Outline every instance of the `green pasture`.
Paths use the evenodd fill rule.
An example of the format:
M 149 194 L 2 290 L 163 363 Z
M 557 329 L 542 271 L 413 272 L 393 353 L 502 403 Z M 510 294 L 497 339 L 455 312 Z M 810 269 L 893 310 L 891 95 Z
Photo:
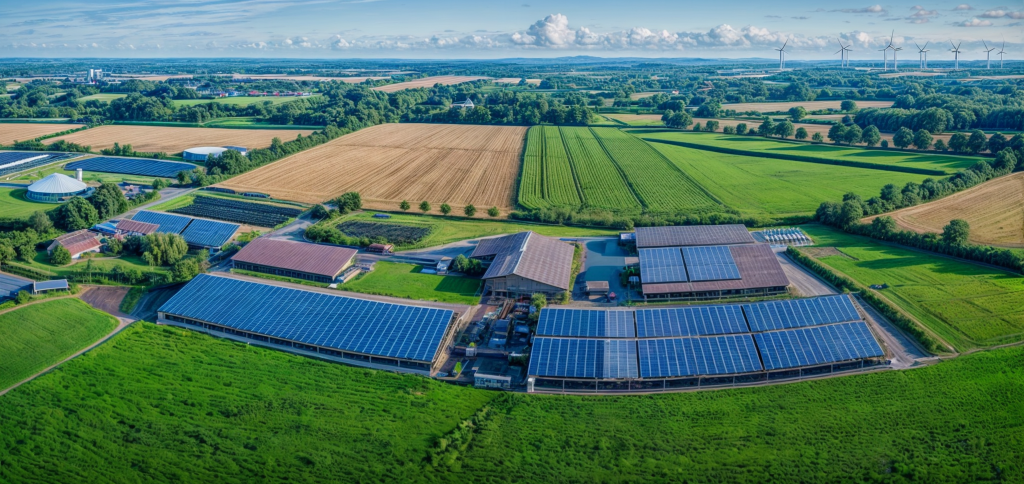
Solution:
M 939 153 L 931 154 L 904 152 L 893 150 L 875 150 L 829 144 L 817 144 L 788 142 L 756 136 L 741 136 L 712 133 L 677 132 L 643 133 L 639 134 L 643 139 L 679 141 L 729 149 L 819 158 L 833 160 L 875 164 L 883 166 L 893 166 L 937 170 L 950 174 L 968 168 L 977 162 L 980 158 L 961 156 L 956 156 Z M 751 125 L 755 130 L 757 125 Z
M 127 94 L 105 93 L 100 93 L 79 98 L 78 100 L 83 102 L 93 100 L 104 102 L 109 102 L 113 100 L 122 98 L 127 97 Z
M 38 372 L 96 341 L 114 329 L 118 323 L 111 316 L 96 310 L 78 299 L 69 298 L 44 301 L 13 309 L 0 315 L 0 361 L 0 391 Z
M 33 213 L 40 210 L 47 211 L 59 206 L 59 204 L 41 203 L 33 202 L 24 198 L 28 189 L 22 188 L 0 187 L 0 219 L 5 218 L 27 218 Z
M 835 247 L 840 252 L 833 255 L 823 255 L 810 249 L 809 255 L 819 255 L 818 260 L 864 285 L 886 284 L 890 287 L 879 292 L 908 312 L 960 351 L 1015 342 L 1024 340 L 1024 277 L 999 269 L 881 243 L 869 238 L 854 236 L 822 226 L 809 226 L 805 229 L 814 239 L 817 247 Z
M 899 172 L 881 171 L 865 168 L 830 165 L 726 154 L 658 143 L 649 143 L 693 179 L 727 206 L 745 215 L 765 215 L 776 217 L 813 214 L 822 201 L 841 200 L 845 193 L 854 192 L 867 199 L 877 195 L 884 185 L 891 183 L 901 186 L 908 182 L 921 183 L 928 176 Z
M 1015 482 L 1024 472 L 1020 457 L 1024 436 L 1018 423 L 1024 421 L 1024 348 L 1014 347 L 967 355 L 928 367 L 760 387 L 642 396 L 577 396 L 506 394 L 445 384 L 418 376 L 350 367 L 213 337 L 184 329 L 137 323 L 98 348 L 0 398 L 0 444 L 4 457 L 2 479 L 13 482 L 407 482 L 411 483 L 686 482 L 760 483 L 765 482 Z M 473 437 L 434 464 L 428 454 L 450 442 L 453 430 L 486 407 L 488 417 L 474 425 L 463 425 Z
M 380 261 L 375 263 L 374 270 L 358 276 L 353 280 L 338 286 L 339 290 L 428 301 L 473 305 L 479 303 L 480 298 L 479 291 L 482 284 L 482 279 L 420 273 L 423 266 Z

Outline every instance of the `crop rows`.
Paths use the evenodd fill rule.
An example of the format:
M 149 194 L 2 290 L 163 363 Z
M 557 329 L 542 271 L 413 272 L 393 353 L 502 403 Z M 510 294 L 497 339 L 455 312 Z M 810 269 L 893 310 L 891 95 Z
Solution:
M 392 244 L 405 246 L 415 244 L 430 233 L 430 229 L 426 227 L 356 221 L 350 221 L 342 222 L 338 227 L 344 234 L 353 237 L 376 239 L 383 239 Z
M 531 209 L 544 208 L 550 206 L 544 197 L 544 179 L 543 175 L 544 139 L 543 126 L 537 126 L 529 129 L 526 139 L 518 197 L 519 203 L 525 207 Z
M 561 135 L 557 128 L 543 128 L 544 152 L 543 165 L 544 171 L 544 196 L 553 206 L 578 206 L 582 203 L 577 185 Z
M 214 219 L 262 227 L 274 227 L 301 214 L 302 209 L 284 207 L 266 204 L 201 196 L 197 196 L 191 205 L 171 210 L 171 212 L 187 215 Z
M 617 210 L 626 209 L 640 209 L 641 205 L 623 178 L 617 166 L 588 128 L 572 127 L 560 127 L 559 131 L 568 153 L 571 164 L 579 182 L 585 205 L 589 207 Z
M 135 151 L 155 153 L 179 153 L 186 149 L 202 146 L 239 146 L 251 149 L 268 147 L 276 136 L 283 141 L 291 141 L 299 135 L 308 136 L 314 130 L 271 130 L 144 126 L 122 125 L 106 125 L 46 140 L 50 143 L 61 140 L 85 146 L 89 146 L 95 151 L 112 147 L 115 142 L 123 146 L 130 144 Z

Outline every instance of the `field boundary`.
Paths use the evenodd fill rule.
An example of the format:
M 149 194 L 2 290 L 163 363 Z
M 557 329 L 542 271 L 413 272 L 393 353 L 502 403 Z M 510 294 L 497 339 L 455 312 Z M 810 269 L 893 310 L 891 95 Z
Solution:
M 653 151 L 672 169 L 678 172 L 685 178 L 689 180 L 711 199 L 718 203 L 723 207 L 728 207 L 725 203 L 709 191 L 701 184 L 664 155 L 661 151 L 654 149 Z M 646 142 L 651 141 L 634 135 L 628 132 L 623 132 L 626 134 L 637 138 Z
M 774 153 L 741 150 L 737 149 L 712 146 L 682 141 L 654 139 L 639 137 L 645 141 L 684 147 L 692 149 L 759 158 L 766 158 L 840 166 L 844 166 L 869 169 L 934 176 L 949 176 L 948 172 L 918 168 L 893 166 L 854 161 L 843 161 L 825 158 L 808 157 L 796 155 L 785 155 Z

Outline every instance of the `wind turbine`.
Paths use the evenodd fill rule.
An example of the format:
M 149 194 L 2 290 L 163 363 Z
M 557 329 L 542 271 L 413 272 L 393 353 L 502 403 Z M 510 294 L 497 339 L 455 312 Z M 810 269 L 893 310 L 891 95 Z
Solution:
M 780 52 L 780 70 L 781 72 L 784 68 L 784 56 L 786 47 L 788 44 L 788 38 L 784 43 L 784 45 L 780 48 L 774 49 Z
M 989 48 L 988 49 L 987 44 L 983 39 L 983 46 L 984 44 L 986 50 L 985 51 L 987 59 L 987 69 L 990 69 L 990 55 L 993 50 L 995 50 L 995 48 Z
M 846 47 L 842 44 L 841 40 L 837 38 L 837 40 L 840 46 L 840 49 L 835 53 L 839 53 L 841 56 L 841 68 L 846 66 Z
M 849 53 L 852 49 L 848 46 L 844 46 L 843 48 L 845 59 L 846 66 L 849 67 Z M 852 45 L 852 44 L 853 43 L 849 44 Z
M 1003 41 L 1002 46 L 999 50 L 1001 51 L 996 54 L 1000 56 L 1000 69 L 1004 68 L 1003 67 L 1003 56 L 1005 53 L 1005 49 L 1004 51 L 1005 45 L 1005 41 Z
M 959 50 L 960 44 L 958 44 L 954 45 L 950 39 L 951 46 L 954 48 L 950 51 L 953 52 L 955 56 L 955 61 L 954 70 L 959 70 L 958 65 L 958 56 L 960 52 Z
M 887 63 L 887 53 L 889 49 L 889 47 L 888 46 L 884 47 L 886 48 L 879 50 L 883 52 L 883 71 L 887 71 L 888 64 Z
M 915 46 L 917 46 L 919 50 L 919 60 L 921 69 L 927 69 L 927 52 L 928 52 L 927 48 L 928 42 L 922 47 L 915 42 Z

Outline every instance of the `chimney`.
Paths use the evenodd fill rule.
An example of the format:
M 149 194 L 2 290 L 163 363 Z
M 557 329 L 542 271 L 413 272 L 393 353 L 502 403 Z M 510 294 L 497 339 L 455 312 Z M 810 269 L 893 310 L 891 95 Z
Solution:
M 78 168 L 76 171 L 76 179 L 81 182 L 82 180 L 83 182 L 83 170 L 82 168 Z

